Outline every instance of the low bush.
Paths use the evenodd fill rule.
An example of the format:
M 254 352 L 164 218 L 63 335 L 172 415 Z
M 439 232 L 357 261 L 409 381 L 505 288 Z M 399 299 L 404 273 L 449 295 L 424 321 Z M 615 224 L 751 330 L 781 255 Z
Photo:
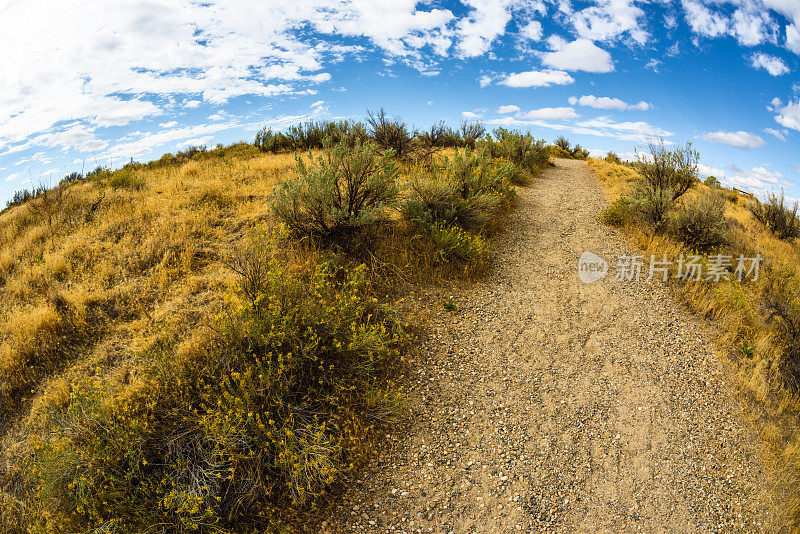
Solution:
M 122 169 L 112 172 L 108 182 L 108 185 L 113 189 L 125 189 L 140 190 L 145 187 L 145 181 L 142 176 L 129 170 Z
M 763 224 L 774 234 L 781 239 L 789 240 L 800 237 L 800 221 L 797 216 L 798 206 L 796 201 L 792 207 L 789 207 L 785 200 L 783 191 L 780 196 L 773 193 L 769 194 L 765 203 L 763 203 L 756 199 L 750 204 L 749 209 L 757 220 Z
M 391 313 L 370 296 L 363 267 L 347 271 L 326 263 L 301 271 L 290 271 L 272 254 L 257 298 L 238 302 L 217 319 L 206 340 L 179 351 L 169 340 L 157 343 L 146 356 L 152 363 L 132 387 L 90 377 L 69 384 L 64 400 L 42 408 L 46 428 L 34 439 L 26 456 L 23 483 L 30 491 L 29 507 L 23 513 L 31 531 L 85 531 L 144 532 L 158 525 L 159 532 L 260 532 L 291 531 L 325 500 L 330 487 L 363 461 L 381 431 L 402 409 L 402 401 L 392 379 L 411 340 Z
M 589 155 L 589 151 L 583 148 L 577 143 L 570 153 L 573 159 L 578 159 L 585 160 Z
M 667 217 L 675 205 L 675 199 L 673 190 L 668 188 L 654 188 L 651 184 L 644 182 L 640 182 L 635 188 L 631 196 L 631 205 L 638 215 L 642 222 L 652 230 L 657 231 L 664 229 Z
M 523 134 L 500 127 L 494 131 L 494 142 L 490 144 L 492 156 L 506 159 L 514 164 L 514 171 L 510 180 L 517 185 L 525 185 L 529 183 L 533 175 L 537 173 L 549 163 L 549 155 L 544 141 L 535 139 L 529 134 Z
M 367 115 L 367 125 L 369 129 L 368 135 L 378 147 L 385 151 L 391 150 L 396 157 L 401 158 L 407 158 L 412 155 L 413 147 L 413 140 L 405 123 L 400 118 L 390 118 L 382 107 L 378 112 L 369 111 Z
M 288 136 L 280 132 L 273 132 L 271 128 L 265 127 L 256 134 L 254 144 L 258 149 L 264 152 L 270 152 L 275 153 L 292 149 L 293 147 L 292 143 Z
M 714 189 L 718 189 L 722 187 L 720 182 L 716 177 L 712 176 L 708 176 L 704 181 L 704 184 L 710 188 Z
M 413 180 L 411 198 L 402 205 L 402 212 L 405 218 L 420 227 L 430 226 L 438 222 L 448 225 L 455 225 L 468 230 L 480 230 L 490 223 L 501 201 L 496 195 L 488 192 L 470 192 L 466 198 L 461 195 L 462 190 L 458 184 L 446 179 L 438 179 L 430 177 L 418 177 Z
M 398 195 L 396 177 L 398 172 L 391 150 L 382 154 L 372 145 L 358 142 L 351 146 L 343 139 L 336 146 L 327 141 L 323 153 L 317 157 L 310 155 L 308 164 L 298 155 L 297 160 L 297 179 L 285 181 L 276 189 L 272 201 L 272 210 L 278 220 L 286 224 L 293 233 L 300 235 L 312 235 L 320 237 L 326 242 L 345 242 L 352 231 L 385 219 L 386 208 L 394 203 Z
M 738 191 L 734 189 L 721 188 L 720 191 L 724 198 L 728 201 L 736 205 L 741 197 Z
M 571 145 L 569 141 L 563 136 L 559 136 L 554 142 L 554 146 L 559 148 L 563 150 L 569 154 L 571 150 Z
M 612 163 L 620 165 L 622 164 L 622 162 L 618 155 L 614 152 L 612 151 L 608 151 L 606 157 L 605 155 L 604 161 L 608 163 Z
M 433 261 L 437 263 L 451 264 L 455 263 L 457 267 L 462 268 L 467 267 L 473 270 L 479 270 L 485 266 L 489 257 L 489 250 L 485 240 L 480 236 L 455 226 L 450 226 L 440 223 L 436 223 L 430 227 L 428 236 L 430 240 L 428 244 Z
M 589 156 L 589 151 L 582 148 L 576 144 L 574 148 L 564 136 L 559 136 L 554 142 L 554 144 L 548 147 L 549 155 L 556 158 L 575 159 L 585 159 Z
M 725 209 L 725 201 L 721 196 L 714 194 L 700 195 L 697 200 L 685 203 L 678 211 L 672 222 L 672 230 L 677 238 L 694 251 L 706 252 L 727 242 L 727 229 L 724 215 Z
M 649 143 L 649 155 L 638 154 L 637 170 L 651 190 L 664 192 L 668 190 L 672 193 L 673 199 L 677 199 L 687 192 L 698 180 L 698 173 L 699 153 L 693 149 L 691 142 L 668 151 L 662 139 Z M 664 196 L 660 192 L 658 196 Z
M 305 151 L 323 148 L 324 141 L 329 138 L 334 145 L 344 141 L 351 146 L 357 142 L 363 143 L 368 139 L 365 125 L 359 122 L 344 120 L 346 121 L 310 121 L 289 127 L 285 132 L 274 132 L 266 126 L 256 134 L 254 145 L 261 151 L 274 153 L 293 150 L 301 150 Z
M 548 151 L 549 155 L 554 158 L 571 159 L 572 157 L 570 151 L 566 150 L 559 146 L 549 146 Z
M 411 240 L 417 254 L 429 265 L 447 265 L 476 272 L 480 271 L 487 263 L 489 254 L 486 242 L 481 234 L 491 231 L 499 225 L 502 211 L 510 205 L 515 194 L 510 182 L 515 168 L 510 162 L 491 160 L 487 151 L 476 152 L 466 149 L 450 158 L 443 158 L 442 163 L 429 173 L 413 178 L 411 197 L 403 204 L 401 211 L 404 217 L 413 226 L 415 235 Z
M 417 138 L 423 147 L 431 149 L 441 149 L 451 147 L 457 147 L 461 145 L 461 139 L 458 132 L 447 126 L 443 121 L 433 125 L 427 130 L 418 134 Z
M 459 135 L 460 133 L 459 146 L 475 150 L 477 141 L 483 138 L 486 133 L 486 129 L 481 122 L 472 122 L 465 120 L 460 124 Z
M 603 211 L 601 215 L 603 222 L 612 226 L 620 227 L 630 220 L 633 213 L 633 204 L 630 198 L 624 197 L 620 197 L 613 202 L 606 208 Z

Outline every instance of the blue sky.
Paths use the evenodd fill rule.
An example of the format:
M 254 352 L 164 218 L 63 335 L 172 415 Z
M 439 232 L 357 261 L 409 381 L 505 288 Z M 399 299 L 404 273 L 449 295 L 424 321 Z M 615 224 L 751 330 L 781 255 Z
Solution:
M 562 134 L 599 154 L 611 150 L 630 157 L 653 135 L 672 143 L 691 141 L 701 154 L 703 174 L 720 176 L 725 184 L 756 192 L 785 188 L 788 197 L 800 198 L 800 0 L 464 0 L 460 2 L 397 0 L 352 1 L 312 0 L 144 1 L 0 0 L 0 188 L 0 203 L 16 190 L 55 182 L 66 174 L 100 165 L 117 167 L 131 160 L 146 161 L 191 145 L 249 141 L 263 124 L 278 129 L 307 119 L 358 118 L 381 106 L 420 128 L 442 119 L 455 126 L 464 118 L 526 130 L 549 141 Z

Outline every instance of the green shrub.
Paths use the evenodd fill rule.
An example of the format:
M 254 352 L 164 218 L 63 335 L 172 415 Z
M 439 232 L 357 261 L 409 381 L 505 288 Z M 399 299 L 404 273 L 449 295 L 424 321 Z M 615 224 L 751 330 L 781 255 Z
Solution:
M 510 185 L 513 168 L 511 162 L 491 161 L 485 151 L 477 153 L 465 148 L 464 152 L 458 152 L 451 158 L 444 158 L 440 166 L 435 167 L 432 173 L 415 177 L 412 182 L 412 195 L 404 204 L 401 210 L 405 218 L 419 227 L 426 228 L 438 223 L 448 226 L 456 226 L 469 230 L 483 231 L 496 221 L 499 212 L 510 203 L 514 196 L 514 192 Z
M 263 152 L 278 152 L 290 150 L 306 150 L 322 149 L 325 139 L 330 139 L 333 145 L 344 141 L 351 145 L 357 142 L 364 143 L 367 139 L 366 127 L 361 122 L 346 121 L 311 121 L 291 126 L 284 133 L 280 132 L 275 133 L 269 128 L 265 127 L 256 134 L 254 145 Z
M 570 154 L 573 159 L 579 159 L 583 160 L 587 158 L 589 154 L 588 150 L 584 149 L 577 143 L 574 148 L 570 152 Z
M 254 145 L 260 150 L 264 152 L 270 152 L 274 153 L 286 150 L 290 150 L 292 147 L 292 142 L 287 136 L 279 132 L 273 133 L 272 129 L 265 127 L 256 134 Z
M 725 201 L 720 195 L 703 195 L 693 202 L 686 203 L 679 209 L 672 223 L 672 229 L 676 237 L 693 250 L 706 252 L 727 242 L 727 229 L 724 215 L 725 209 Z
M 571 152 L 571 145 L 569 141 L 563 136 L 559 136 L 554 143 L 555 146 L 569 153 Z
M 145 181 L 143 177 L 131 171 L 122 169 L 122 170 L 114 171 L 109 179 L 108 185 L 115 190 L 120 189 L 142 190 L 145 186 Z
M 490 223 L 500 203 L 500 199 L 491 193 L 483 192 L 471 194 L 466 198 L 461 197 L 458 185 L 448 180 L 419 177 L 412 182 L 412 197 L 402 205 L 402 212 L 405 218 L 418 226 L 428 226 L 438 222 L 473 230 L 480 230 Z
M 698 171 L 699 153 L 693 149 L 691 143 L 670 150 L 666 149 L 663 138 L 656 142 L 649 142 L 649 156 L 639 154 L 637 166 L 640 174 L 651 189 L 663 192 L 668 190 L 672 192 L 673 199 L 677 199 L 688 191 L 698 180 Z M 658 196 L 663 196 L 660 192 Z
M 100 532 L 144 532 L 158 525 L 158 532 L 259 532 L 292 531 L 301 527 L 301 515 L 324 503 L 328 488 L 359 464 L 374 445 L 380 429 L 402 409 L 400 394 L 391 379 L 410 340 L 388 311 L 370 297 L 364 267 L 344 271 L 325 263 L 302 273 L 287 270 L 273 255 L 265 276 L 265 290 L 254 305 L 248 300 L 235 304 L 215 321 L 206 342 L 179 352 L 171 342 L 160 342 L 146 356 L 152 363 L 130 392 L 121 390 L 123 386 L 97 377 L 71 383 L 65 402 L 46 407 L 47 426 L 33 441 L 22 470 L 30 504 L 27 518 L 29 531 Z M 454 238 L 450 249 L 462 250 Z
M 549 163 L 549 155 L 544 141 L 535 139 L 529 134 L 523 134 L 500 127 L 494 131 L 495 142 L 490 144 L 492 156 L 506 159 L 514 164 L 515 169 L 510 181 L 518 185 L 527 185 L 532 177 Z
M 662 230 L 667 218 L 675 204 L 675 199 L 673 190 L 668 188 L 655 188 L 650 184 L 646 182 L 639 182 L 635 188 L 631 197 L 631 202 L 632 206 L 644 224 L 648 226 L 655 231 Z
M 417 138 L 423 147 L 431 149 L 440 149 L 460 146 L 461 142 L 458 132 L 447 126 L 443 121 L 433 125 L 426 131 L 418 134 Z
M 472 195 L 483 193 L 490 193 L 505 201 L 513 200 L 515 194 L 510 184 L 516 171 L 513 162 L 491 159 L 487 151 L 474 151 L 466 149 L 462 152 L 456 152 L 452 158 L 445 157 L 436 171 L 455 184 L 462 198 L 468 198 Z
M 434 260 L 440 263 L 455 263 L 460 266 L 471 266 L 475 268 L 485 265 L 489 257 L 488 246 L 483 238 L 458 227 L 450 226 L 440 223 L 436 223 L 430 227 L 429 238 Z
M 630 220 L 633 213 L 633 204 L 630 198 L 624 197 L 620 197 L 613 202 L 606 208 L 602 212 L 602 218 L 603 222 L 612 226 L 620 227 Z
M 461 122 L 459 134 L 460 135 L 459 146 L 471 149 L 476 149 L 476 143 L 479 139 L 483 138 L 486 133 L 486 130 L 482 123 L 478 122 L 472 122 L 465 120 Z
M 797 201 L 790 209 L 785 200 L 784 194 L 782 191 L 780 197 L 774 193 L 769 194 L 765 203 L 761 203 L 757 198 L 750 204 L 749 208 L 755 218 L 763 224 L 774 234 L 781 239 L 789 240 L 800 237 L 800 222 L 797 217 L 798 205 Z
M 335 146 L 327 144 L 321 156 L 309 155 L 311 167 L 298 155 L 297 160 L 298 179 L 283 182 L 275 191 L 272 202 L 272 209 L 276 217 L 295 234 L 320 236 L 327 241 L 343 238 L 354 230 L 379 221 L 385 218 L 386 208 L 394 203 L 398 195 L 396 180 L 398 171 L 391 151 L 380 154 L 374 146 L 357 142 L 351 146 L 343 139 Z
M 373 112 L 369 111 L 367 115 L 367 124 L 369 128 L 369 136 L 375 143 L 380 148 L 385 151 L 391 150 L 396 157 L 400 158 L 409 158 L 412 154 L 413 148 L 412 137 L 406 125 L 401 119 L 397 118 L 392 119 L 387 115 L 382 107 L 378 112 Z
M 606 157 L 605 155 L 604 161 L 608 163 L 618 164 L 622 164 L 622 162 L 618 155 L 614 152 L 612 151 L 608 151 Z
M 571 147 L 570 143 L 564 136 L 560 136 L 555 140 L 554 145 L 548 147 L 548 151 L 549 155 L 556 158 L 575 159 L 585 159 L 589 156 L 589 151 L 582 148 L 578 145 Z
M 708 176 L 704 181 L 704 184 L 709 187 L 713 189 L 717 189 L 721 187 L 721 183 L 720 182 L 716 177 L 712 176 Z
M 550 156 L 556 158 L 571 159 L 572 157 L 570 151 L 566 150 L 559 146 L 548 146 L 548 152 Z
M 739 192 L 734 189 L 721 188 L 720 191 L 726 200 L 733 203 L 733 204 L 737 204 L 740 197 Z

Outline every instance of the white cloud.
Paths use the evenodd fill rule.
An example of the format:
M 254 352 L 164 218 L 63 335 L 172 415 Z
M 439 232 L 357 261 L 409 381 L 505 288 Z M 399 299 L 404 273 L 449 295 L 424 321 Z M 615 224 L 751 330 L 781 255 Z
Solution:
M 538 41 L 542 38 L 543 32 L 542 24 L 538 21 L 535 20 L 528 23 L 519 30 L 520 35 L 524 37 L 529 40 Z
M 508 9 L 505 2 L 499 1 L 471 0 L 461 0 L 471 8 L 469 16 L 458 21 L 456 30 L 459 38 L 458 48 L 459 54 L 463 57 L 473 57 L 481 55 L 487 51 L 494 40 L 505 32 L 505 27 L 511 19 L 511 14 Z
M 576 118 L 579 116 L 572 107 L 546 107 L 518 113 L 518 117 L 522 119 L 539 119 L 546 120 L 569 119 Z
M 486 75 L 482 75 L 478 80 L 480 87 L 485 87 L 491 84 L 493 80 L 494 79 L 490 76 Z
M 497 113 L 502 114 L 506 114 L 519 112 L 520 110 L 519 106 L 513 105 L 502 105 L 497 109 Z
M 800 26 L 797 22 L 787 26 L 786 29 L 786 47 L 790 50 L 796 54 L 800 55 Z
M 565 85 L 574 83 L 575 80 L 566 72 L 557 70 L 550 70 L 536 71 L 532 70 L 523 72 L 510 74 L 503 80 L 499 83 L 506 86 L 518 88 L 537 87 L 548 87 L 552 85 Z
M 103 154 L 104 158 L 122 159 L 134 158 L 151 153 L 157 148 L 171 143 L 202 138 L 221 131 L 237 127 L 243 125 L 233 122 L 191 126 L 159 131 L 154 133 L 147 133 L 137 139 L 116 144 L 110 148 Z
M 585 39 L 578 39 L 569 43 L 556 39 L 551 39 L 550 43 L 554 50 L 542 54 L 542 63 L 555 69 L 571 71 L 581 71 L 597 73 L 606 73 L 614 70 L 613 62 L 609 53 L 595 45 L 592 41 Z
M 171 128 L 177 125 L 178 124 L 177 121 L 169 121 L 167 122 L 161 123 L 160 122 L 159 127 L 164 128 Z
M 725 34 L 729 31 L 729 25 L 726 17 L 717 13 L 711 11 L 699 2 L 692 0 L 683 0 L 682 4 L 685 12 L 686 21 L 690 26 L 693 32 L 706 37 L 716 37 Z
M 761 68 L 767 71 L 771 76 L 779 76 L 788 73 L 789 69 L 782 59 L 762 53 L 756 53 L 751 58 L 751 65 L 755 68 Z
M 628 121 L 618 122 L 611 121 L 610 119 L 601 117 L 577 123 L 580 126 L 588 128 L 594 128 L 610 130 L 624 134 L 632 134 L 626 140 L 642 140 L 646 141 L 650 138 L 655 137 L 669 137 L 673 135 L 672 132 L 653 126 L 648 123 L 643 121 L 629 122 Z
M 722 182 L 726 185 L 731 185 L 737 188 L 756 193 L 762 193 L 767 189 L 777 184 L 783 176 L 780 172 L 772 172 L 762 167 L 754 167 L 748 170 L 732 165 L 728 167 L 730 174 L 726 173 L 725 178 Z
M 8 182 L 10 182 L 16 180 L 19 176 L 19 174 L 17 173 L 13 173 L 8 176 L 7 177 L 5 181 Z
M 731 33 L 738 41 L 742 46 L 755 46 L 767 40 L 775 41 L 777 33 L 775 25 L 768 13 L 764 11 L 757 11 L 754 7 L 748 6 L 747 8 L 737 9 L 734 13 L 732 21 Z
M 28 138 L 72 121 L 101 128 L 123 125 L 170 111 L 176 105 L 191 109 L 204 102 L 219 104 L 240 95 L 271 96 L 312 91 L 309 86 L 331 80 L 331 74 L 322 70 L 325 61 L 338 62 L 345 54 L 360 53 L 364 47 L 296 35 L 298 28 L 338 38 L 361 38 L 393 60 L 422 67 L 419 50 L 427 49 L 442 57 L 457 38 L 465 51 L 474 34 L 488 42 L 505 30 L 495 13 L 511 8 L 474 7 L 473 24 L 456 27 L 454 14 L 447 9 L 419 8 L 416 0 L 334 3 L 329 0 L 277 0 L 257 5 L 244 1 L 195 2 L 167 0 L 154 5 L 150 0 L 119 0 L 111 3 L 101 0 L 31 0 L 3 4 L 3 21 L 11 21 L 0 33 L 0 47 L 4 52 L 3 73 L 0 79 L 0 147 L 24 144 Z
M 647 41 L 648 34 L 644 27 L 644 11 L 634 5 L 633 0 L 600 0 L 594 5 L 574 13 L 569 17 L 578 35 L 582 38 L 597 41 L 607 41 L 617 38 L 627 32 L 636 43 L 643 44 Z
M 775 120 L 784 127 L 800 131 L 800 101 L 794 102 L 789 102 L 784 106 L 782 106 L 780 100 L 776 99 L 773 101 L 774 111 L 779 114 L 775 116 Z
M 606 97 L 597 97 L 593 95 L 584 95 L 579 98 L 573 97 L 569 97 L 569 103 L 573 105 L 577 104 L 597 109 L 610 110 L 631 110 L 646 111 L 653 107 L 649 103 L 642 101 L 636 104 L 631 105 L 618 98 Z
M 486 124 L 523 127 L 534 126 L 550 129 L 564 133 L 580 135 L 588 135 L 616 139 L 620 141 L 630 141 L 638 143 L 646 143 L 654 137 L 671 137 L 673 133 L 651 125 L 645 122 L 615 122 L 607 118 L 598 118 L 570 123 L 553 122 L 539 119 L 525 119 L 518 117 L 506 117 L 488 120 Z M 667 139 L 666 144 L 672 144 Z
M 205 136 L 203 137 L 195 138 L 184 141 L 176 144 L 175 146 L 177 149 L 181 149 L 194 146 L 200 147 L 201 146 L 208 146 L 211 142 L 213 140 L 213 136 Z
M 727 170 L 710 166 L 703 164 L 698 164 L 698 170 L 701 177 L 716 176 L 724 186 L 731 187 L 758 194 L 763 194 L 766 190 L 779 183 L 783 176 L 780 172 L 772 172 L 763 167 L 754 167 L 750 169 L 744 169 L 734 165 L 728 165 Z
M 785 142 L 789 133 L 787 129 L 779 130 L 771 128 L 764 128 L 764 132 L 769 134 L 773 136 L 779 140 Z
M 464 111 L 463 110 L 462 115 L 464 118 L 473 120 L 482 118 L 481 117 L 481 115 L 477 113 L 470 111 Z
M 722 131 L 705 133 L 702 137 L 703 140 L 710 142 L 720 143 L 743 149 L 762 148 L 765 144 L 764 139 L 754 134 L 743 131 L 730 132 Z

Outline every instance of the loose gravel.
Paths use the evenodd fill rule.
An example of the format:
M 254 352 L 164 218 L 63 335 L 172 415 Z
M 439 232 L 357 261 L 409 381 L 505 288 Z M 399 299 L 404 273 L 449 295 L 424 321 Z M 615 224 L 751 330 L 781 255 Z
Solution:
M 756 438 L 742 417 L 742 407 L 725 367 L 714 352 L 712 327 L 686 312 L 662 283 L 615 281 L 612 276 L 587 286 L 577 278 L 577 257 L 586 250 L 615 262 L 618 255 L 635 253 L 616 230 L 604 226 L 597 217 L 606 203 L 600 186 L 583 161 L 559 160 L 555 167 L 542 174 L 531 187 L 519 188 L 519 201 L 492 273 L 480 284 L 452 295 L 433 291 L 421 300 L 431 313 L 430 333 L 407 387 L 413 413 L 411 425 L 388 437 L 385 447 L 320 528 L 323 532 L 456 533 L 511 532 L 759 532 L 771 530 L 765 473 L 759 464 Z M 448 313 L 440 301 L 451 296 L 458 309 Z

